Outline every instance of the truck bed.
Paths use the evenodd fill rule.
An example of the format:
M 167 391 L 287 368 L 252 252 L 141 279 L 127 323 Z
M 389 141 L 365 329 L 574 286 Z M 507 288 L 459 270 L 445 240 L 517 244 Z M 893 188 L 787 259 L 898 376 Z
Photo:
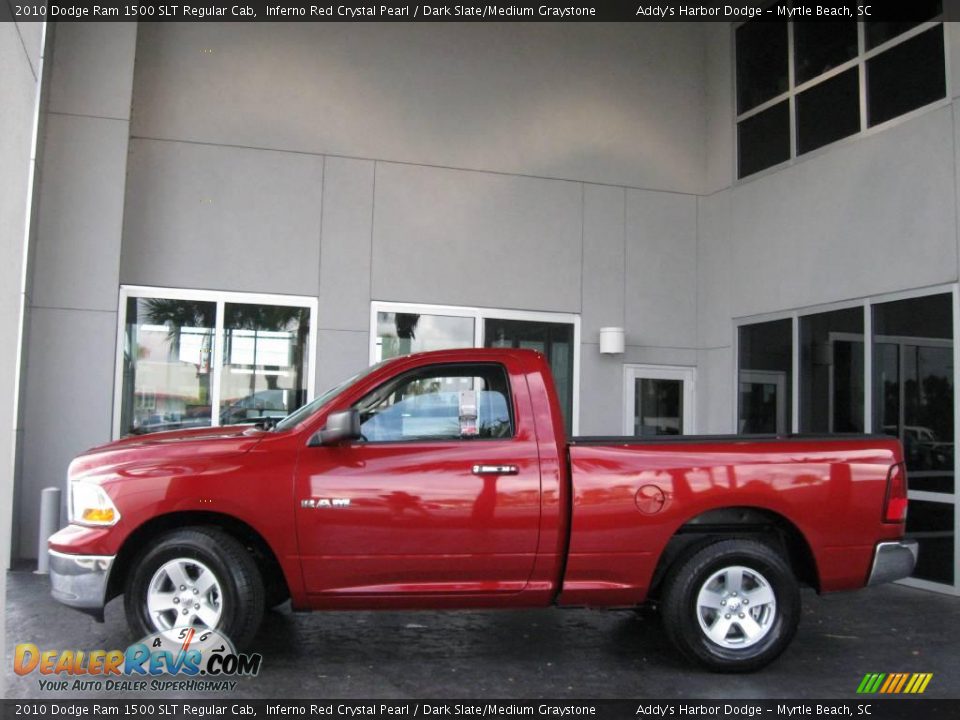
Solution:
M 574 604 L 630 604 L 643 600 L 651 587 L 658 563 L 672 537 L 689 529 L 702 532 L 714 522 L 729 530 L 730 518 L 739 515 L 803 539 L 815 567 L 815 587 L 827 591 L 860 588 L 866 583 L 876 539 L 900 537 L 902 527 L 881 521 L 889 469 L 902 460 L 897 440 L 884 435 L 705 436 L 611 437 L 575 437 L 568 444 L 572 497 L 569 552 L 560 602 Z

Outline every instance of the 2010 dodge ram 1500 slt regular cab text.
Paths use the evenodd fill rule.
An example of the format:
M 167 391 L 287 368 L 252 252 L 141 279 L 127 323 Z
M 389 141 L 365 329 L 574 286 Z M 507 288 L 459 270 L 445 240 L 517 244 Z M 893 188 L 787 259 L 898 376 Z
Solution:
M 908 576 L 916 560 L 916 543 L 903 540 L 907 501 L 906 477 L 899 444 L 891 438 L 856 436 L 795 437 L 565 438 L 560 407 L 545 358 L 528 350 L 446 350 L 396 358 L 370 368 L 267 429 L 240 425 L 131 436 L 84 453 L 70 464 L 69 475 L 71 523 L 49 539 L 52 592 L 59 601 L 101 617 L 105 603 L 122 592 L 129 626 L 139 636 L 187 626 L 216 628 L 242 646 L 252 640 L 266 608 L 290 599 L 294 609 L 398 609 L 564 607 L 629 608 L 655 600 L 671 640 L 690 660 L 715 670 L 738 671 L 760 668 L 782 652 L 795 634 L 800 614 L 798 586 L 806 583 L 821 592 L 847 590 Z

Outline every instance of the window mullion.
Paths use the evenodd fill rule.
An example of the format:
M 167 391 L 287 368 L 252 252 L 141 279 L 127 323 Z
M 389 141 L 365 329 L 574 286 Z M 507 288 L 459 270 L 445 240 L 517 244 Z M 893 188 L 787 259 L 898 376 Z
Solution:
M 794 313 L 791 319 L 791 386 L 790 390 L 791 398 L 791 416 L 789 420 L 791 427 L 791 432 L 796 433 L 800 432 L 800 364 L 800 350 L 799 317 L 798 313 Z
M 860 128 L 861 132 L 868 129 L 867 119 L 866 71 L 865 50 L 865 25 L 861 22 L 857 22 L 858 44 L 858 74 L 859 96 Z
M 788 78 L 789 112 L 790 159 L 797 158 L 797 148 L 796 105 L 795 80 L 794 22 L 787 22 Z
M 864 316 L 863 320 L 864 332 L 864 400 L 863 404 L 864 420 L 863 425 L 865 433 L 875 433 L 873 415 L 873 318 L 871 304 L 865 301 L 863 308 Z
M 221 380 L 223 365 L 223 349 L 225 344 L 224 329 L 225 300 L 218 300 L 217 304 L 214 335 L 212 347 L 213 356 L 211 365 L 213 373 L 211 395 L 211 426 L 220 426 Z

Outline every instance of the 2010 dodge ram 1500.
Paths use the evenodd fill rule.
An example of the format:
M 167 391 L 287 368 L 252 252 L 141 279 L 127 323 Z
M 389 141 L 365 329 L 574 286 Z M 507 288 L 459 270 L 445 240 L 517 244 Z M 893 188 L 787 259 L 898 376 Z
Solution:
M 655 599 L 670 637 L 687 658 L 716 670 L 758 669 L 780 654 L 794 636 L 800 614 L 798 586 L 806 583 L 821 592 L 852 589 L 909 576 L 916 559 L 916 543 L 903 540 L 907 501 L 906 476 L 898 442 L 885 437 L 567 438 L 549 367 L 542 356 L 531 351 L 478 349 L 435 352 L 398 358 L 374 366 L 267 429 L 242 425 L 132 436 L 90 451 L 71 462 L 69 473 L 71 524 L 49 539 L 52 592 L 59 601 L 101 617 L 105 603 L 123 592 L 128 623 L 138 636 L 187 625 L 219 629 L 241 646 L 253 638 L 265 608 L 290 599 L 294 609 L 509 608 L 548 606 L 631 607 Z

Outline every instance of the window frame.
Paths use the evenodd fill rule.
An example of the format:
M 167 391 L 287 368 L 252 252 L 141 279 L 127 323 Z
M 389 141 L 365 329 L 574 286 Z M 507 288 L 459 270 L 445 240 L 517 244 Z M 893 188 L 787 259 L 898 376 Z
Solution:
M 229 303 L 273 305 L 306 308 L 309 312 L 307 387 L 306 402 L 313 401 L 315 392 L 318 302 L 316 297 L 244 292 L 188 289 L 133 285 L 121 285 L 119 290 L 115 355 L 113 410 L 111 434 L 113 440 L 121 439 L 121 417 L 123 397 L 123 354 L 125 341 L 127 301 L 131 298 L 162 299 L 210 302 L 216 304 L 216 319 L 213 335 L 211 373 L 211 427 L 220 427 L 221 379 L 223 368 L 223 338 L 225 305 Z
M 788 36 L 788 89 L 740 114 L 737 110 L 738 93 L 736 65 L 737 51 L 736 30 L 750 21 L 733 22 L 730 27 L 731 106 L 732 120 L 731 138 L 732 154 L 732 176 L 734 185 L 748 182 L 817 156 L 831 149 L 895 126 L 935 109 L 948 106 L 952 103 L 952 81 L 949 28 L 945 18 L 945 12 L 941 8 L 941 14 L 871 49 L 866 48 L 866 33 L 862 17 L 856 19 L 858 50 L 854 57 L 800 84 L 795 84 L 795 62 L 794 21 L 786 20 Z M 942 26 L 944 46 L 945 93 L 943 97 L 898 116 L 872 126 L 868 126 L 868 116 L 866 64 L 871 59 L 937 26 Z M 799 94 L 852 68 L 857 68 L 858 78 L 860 131 L 798 155 L 796 108 L 796 99 Z M 787 159 L 743 177 L 739 175 L 739 146 L 738 129 L 739 123 L 784 101 L 788 101 L 790 154 Z
M 394 389 L 407 382 L 411 378 L 427 372 L 443 371 L 446 369 L 479 368 L 491 368 L 501 373 L 504 381 L 507 393 L 506 401 L 509 414 L 510 434 L 505 437 L 478 437 L 473 438 L 455 437 L 425 437 L 405 438 L 394 440 L 370 440 L 360 441 L 364 445 L 376 445 L 405 443 L 412 444 L 463 442 L 471 443 L 482 442 L 509 442 L 517 439 L 516 410 L 515 399 L 510 379 L 510 374 L 502 363 L 491 361 L 465 361 L 463 362 L 441 362 L 410 369 L 399 375 L 388 379 L 368 392 L 358 400 L 351 404 L 351 409 L 358 409 L 358 405 L 377 393 L 389 388 Z M 470 377 L 468 374 L 459 377 Z
M 474 322 L 473 348 L 483 348 L 485 325 L 487 319 L 569 324 L 573 325 L 573 365 L 572 370 L 571 435 L 575 436 L 579 433 L 580 392 L 581 320 L 579 314 L 555 312 L 502 309 L 491 307 L 444 305 L 373 300 L 371 304 L 370 316 L 369 351 L 369 364 L 377 363 L 377 313 L 382 312 L 407 313 L 450 316 L 472 318 Z

